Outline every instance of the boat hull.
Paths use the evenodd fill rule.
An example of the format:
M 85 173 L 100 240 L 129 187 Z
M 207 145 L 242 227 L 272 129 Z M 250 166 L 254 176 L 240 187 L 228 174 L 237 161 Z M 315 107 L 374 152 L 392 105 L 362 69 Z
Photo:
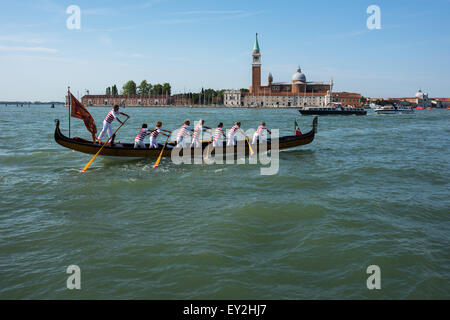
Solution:
M 109 145 L 104 146 L 99 155 L 111 159 L 123 159 L 130 160 L 146 158 L 156 158 L 160 155 L 163 145 L 159 145 L 158 149 L 149 149 L 147 143 L 145 148 L 134 148 L 134 144 L 128 143 L 113 143 L 113 145 Z M 56 126 L 54 136 L 55 141 L 60 145 L 66 148 L 86 154 L 94 155 L 98 152 L 102 145 L 78 137 L 70 138 L 62 134 L 59 127 L 59 120 L 55 120 Z M 301 136 L 287 136 L 279 138 L 279 149 L 287 149 L 305 145 L 312 143 L 315 137 L 317 130 L 318 121 L 316 116 L 313 121 L 313 129 L 309 132 Z M 209 142 L 203 142 L 201 150 L 192 148 L 188 150 L 189 154 L 193 156 L 201 154 L 208 148 L 211 155 L 215 155 L 216 151 Z M 248 155 L 250 151 L 248 144 L 244 141 L 238 141 L 238 145 L 231 150 L 236 155 Z M 174 148 L 175 143 L 168 143 L 162 154 L 163 157 L 170 157 L 174 149 L 181 157 L 183 154 L 183 149 Z M 270 150 L 272 145 L 271 139 L 268 139 L 265 150 Z M 222 154 L 229 153 L 224 141 Z M 251 146 L 253 151 L 257 152 L 259 147 L 257 144 Z
M 367 115 L 367 111 L 353 111 L 343 110 L 345 111 L 339 110 L 336 111 L 328 110 L 321 111 L 317 110 L 299 110 L 299 112 L 303 115 L 309 116 L 318 115 L 324 116 L 327 115 L 345 115 L 343 116 L 350 115 L 360 115 L 362 116 Z

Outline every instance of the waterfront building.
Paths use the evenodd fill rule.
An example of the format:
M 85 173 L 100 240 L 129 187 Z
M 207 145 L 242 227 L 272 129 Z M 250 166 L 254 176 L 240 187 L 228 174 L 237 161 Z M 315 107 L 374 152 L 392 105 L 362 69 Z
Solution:
M 322 82 L 308 81 L 300 66 L 292 76 L 291 81 L 283 82 L 275 82 L 272 73 L 268 73 L 267 85 L 262 85 L 261 78 L 261 51 L 259 45 L 257 33 L 252 53 L 252 82 L 248 92 L 242 92 L 238 90 L 227 90 L 224 94 L 224 102 L 225 106 L 230 107 L 242 106 L 247 107 L 291 107 L 320 106 L 324 107 L 332 102 L 341 102 L 348 105 L 359 106 L 360 104 L 361 95 L 354 93 L 343 92 L 333 94 L 333 81 L 327 82 Z
M 152 94 L 150 95 L 86 95 L 81 98 L 81 103 L 86 106 L 111 106 L 115 105 L 124 106 L 147 106 L 164 105 L 168 105 L 172 103 L 172 99 L 170 95 L 158 95 Z
M 427 93 L 423 93 L 421 89 L 419 89 L 413 97 L 408 97 L 388 98 L 384 100 L 392 103 L 398 103 L 404 105 L 408 105 L 416 107 L 429 108 L 427 107 L 445 108 L 450 106 L 450 98 L 430 98 Z M 383 100 L 383 98 L 372 98 L 370 101 L 375 102 L 378 100 Z

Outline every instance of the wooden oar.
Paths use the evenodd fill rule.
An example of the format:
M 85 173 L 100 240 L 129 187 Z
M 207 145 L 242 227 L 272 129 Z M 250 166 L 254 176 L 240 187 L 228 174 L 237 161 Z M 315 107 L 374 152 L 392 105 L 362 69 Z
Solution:
M 105 146 L 110 140 L 126 122 L 129 118 L 127 118 L 115 131 L 113 134 L 107 141 L 99 150 L 94 156 L 86 165 L 80 172 L 83 173 L 86 171 L 95 159 L 100 153 Z
M 252 148 L 249 140 L 247 136 L 245 137 L 249 147 L 250 153 L 251 155 L 255 155 L 254 154 L 253 148 Z
M 169 134 L 166 139 L 165 143 L 157 160 L 154 165 L 154 168 L 158 167 L 164 150 L 167 144 L 168 140 L 170 136 Z
M 213 142 L 211 138 L 209 141 L 210 141 L 207 146 L 206 159 L 206 161 L 208 161 L 209 155 L 209 149 L 212 142 Z

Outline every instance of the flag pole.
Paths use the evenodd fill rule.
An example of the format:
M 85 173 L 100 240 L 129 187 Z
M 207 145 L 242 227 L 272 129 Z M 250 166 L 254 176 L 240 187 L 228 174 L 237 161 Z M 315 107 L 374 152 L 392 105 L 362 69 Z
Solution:
M 69 126 L 69 139 L 71 136 L 71 118 L 70 120 L 71 114 L 71 106 L 72 100 L 70 96 L 70 86 L 68 86 L 68 97 L 69 101 L 68 106 Z

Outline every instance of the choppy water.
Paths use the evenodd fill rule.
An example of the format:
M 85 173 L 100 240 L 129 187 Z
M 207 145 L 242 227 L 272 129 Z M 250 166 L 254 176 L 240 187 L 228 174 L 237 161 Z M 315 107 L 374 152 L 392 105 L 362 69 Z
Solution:
M 67 128 L 67 109 L 61 106 L 0 107 L 0 298 L 48 298 L 237 299 L 450 298 L 450 253 L 449 249 L 450 213 L 450 110 L 421 111 L 411 115 L 378 115 L 371 113 L 366 117 L 322 117 L 319 121 L 319 131 L 313 144 L 280 153 L 280 170 L 276 176 L 260 176 L 260 165 L 175 165 L 165 158 L 157 170 L 152 168 L 153 161 L 115 162 L 97 159 L 85 175 L 78 172 L 91 157 L 61 147 L 53 141 L 54 119 L 59 117 L 63 129 Z M 264 119 L 270 128 L 279 128 L 282 134 L 293 133 L 293 118 L 297 117 L 303 131 L 309 131 L 312 117 L 300 117 L 296 110 L 154 109 L 127 109 L 132 117 L 118 135 L 118 140 L 131 142 L 142 122 L 153 123 L 161 118 L 167 128 L 177 128 L 186 117 L 192 120 L 202 117 L 211 126 L 221 119 L 229 127 L 233 121 L 241 120 L 244 128 L 255 127 Z M 366 267 L 374 264 L 381 267 L 381 291 L 369 291 L 366 286 Z M 81 268 L 81 290 L 67 290 L 65 269 L 73 263 Z M 88 137 L 81 120 L 72 119 L 72 134 Z M 108 109 L 90 108 L 99 128 Z

